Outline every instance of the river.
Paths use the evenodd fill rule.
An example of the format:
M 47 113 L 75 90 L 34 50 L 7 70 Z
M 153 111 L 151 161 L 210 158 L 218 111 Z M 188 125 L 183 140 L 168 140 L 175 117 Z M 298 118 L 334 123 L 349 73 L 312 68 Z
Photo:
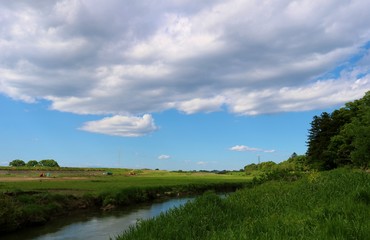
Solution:
M 96 239 L 115 239 L 115 237 L 136 223 L 138 219 L 146 219 L 154 217 L 171 208 L 184 204 L 194 198 L 177 198 L 158 203 L 153 203 L 149 205 L 142 205 L 132 208 L 124 210 L 120 209 L 107 212 L 99 211 L 93 211 L 80 213 L 54 220 L 42 226 L 38 226 L 24 229 L 18 231 L 1 237 L 0 238 L 4 240 L 27 240 L 31 239 L 44 240 L 69 240 L 87 239 L 91 240 Z

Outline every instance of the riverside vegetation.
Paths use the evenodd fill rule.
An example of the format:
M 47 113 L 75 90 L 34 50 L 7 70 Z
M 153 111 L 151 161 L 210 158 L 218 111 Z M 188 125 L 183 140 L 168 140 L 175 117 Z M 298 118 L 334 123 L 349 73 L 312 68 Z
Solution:
M 120 240 L 139 239 L 236 239 L 360 239 L 367 239 L 370 235 L 370 177 L 368 173 L 346 169 L 338 169 L 327 172 L 320 172 L 314 171 L 307 174 L 298 180 L 294 181 L 289 177 L 283 174 L 266 176 L 259 180 L 253 187 L 240 190 L 226 198 L 221 198 L 214 194 L 208 193 L 185 205 L 171 210 L 153 219 L 140 221 L 134 226 L 116 238 Z M 261 181 L 268 181 L 260 185 Z
M 131 171 L 127 169 L 107 169 L 103 171 L 99 169 L 64 168 L 52 168 L 38 167 L 36 172 L 34 168 L 22 167 L 18 168 L 2 167 L 0 170 L 8 172 L 0 181 L 0 234 L 28 226 L 44 224 L 50 220 L 80 209 L 86 209 L 99 208 L 103 210 L 109 210 L 116 207 L 121 207 L 151 201 L 155 199 L 173 197 L 181 195 L 193 195 L 202 193 L 210 189 L 218 191 L 233 191 L 250 182 L 250 178 L 240 175 L 206 173 L 194 172 L 182 172 L 178 173 L 165 171 L 147 170 L 139 170 Z M 39 177 L 39 172 L 50 172 L 52 177 Z M 113 175 L 102 175 L 108 172 Z

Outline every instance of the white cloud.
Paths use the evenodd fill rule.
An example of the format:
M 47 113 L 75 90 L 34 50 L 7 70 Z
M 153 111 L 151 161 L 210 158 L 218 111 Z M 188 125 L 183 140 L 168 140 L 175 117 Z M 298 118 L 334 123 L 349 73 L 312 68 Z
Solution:
M 356 82 L 353 79 L 349 80 L 345 77 L 338 79 L 329 79 L 325 81 L 318 81 L 306 86 L 294 87 L 286 87 L 278 89 L 267 88 L 262 91 L 256 91 L 246 92 L 243 90 L 235 90 L 227 93 L 230 108 L 229 109 L 231 112 L 243 115 L 255 115 L 267 113 L 273 113 L 295 111 L 304 111 L 323 108 L 330 106 L 334 106 L 342 103 L 361 98 L 367 90 L 370 90 L 370 75 L 366 75 L 365 77 L 357 78 Z
M 204 165 L 202 166 L 207 165 L 207 162 L 201 161 L 200 161 L 195 164 L 200 165 Z
M 197 112 L 205 112 L 207 113 L 221 110 L 221 105 L 225 102 L 223 97 L 222 96 L 218 96 L 210 99 L 201 99 L 197 98 L 187 101 L 181 102 L 177 104 L 176 103 L 176 108 L 186 113 L 187 114 L 193 114 Z
M 163 155 L 158 156 L 158 159 L 161 160 L 170 159 L 171 157 L 171 156 L 163 154 Z
M 137 1 L 130 4 L 117 0 L 107 2 L 55 0 L 38 3 L 27 1 L 1 1 L 0 6 L 0 92 L 12 98 L 31 103 L 44 99 L 51 101 L 51 109 L 81 114 L 136 116 L 173 109 L 189 114 L 218 111 L 226 109 L 233 114 L 248 115 L 317 109 L 329 107 L 359 98 L 370 89 L 369 41 L 370 41 L 369 14 L 370 2 L 365 0 L 351 1 L 341 1 L 329 0 L 324 3 L 306 0 L 296 2 L 287 0 L 275 1 L 262 0 L 200 1 L 161 1 L 157 3 Z
M 231 151 L 237 151 L 241 152 L 248 151 L 261 151 L 261 149 L 257 148 L 250 147 L 243 145 L 237 145 L 230 148 Z
M 265 150 L 262 152 L 269 153 L 273 153 L 277 151 L 275 150 Z
M 131 117 L 121 116 L 117 115 L 117 116 L 103 118 L 102 120 L 86 122 L 80 129 L 85 131 L 110 135 L 116 136 L 129 137 L 136 137 L 148 134 L 156 130 L 157 128 L 155 125 L 151 115 L 147 114 L 142 117 L 143 118 L 137 117 Z
M 259 152 L 272 153 L 276 151 L 274 150 L 265 150 L 260 148 L 256 148 L 243 145 L 236 145 L 234 146 L 229 148 L 229 150 L 233 151 L 242 152 Z

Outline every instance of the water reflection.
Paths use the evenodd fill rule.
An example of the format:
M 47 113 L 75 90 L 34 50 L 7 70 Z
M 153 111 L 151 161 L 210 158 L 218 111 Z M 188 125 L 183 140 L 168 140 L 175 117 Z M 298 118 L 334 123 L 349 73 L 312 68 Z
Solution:
M 44 240 L 56 240 L 97 239 L 109 239 L 109 237 L 113 238 L 127 229 L 132 225 L 136 223 L 138 219 L 147 219 L 157 216 L 162 212 L 164 212 L 173 207 L 181 205 L 192 199 L 193 198 L 183 198 L 181 199 L 173 199 L 160 203 L 155 203 L 149 206 L 141 206 L 135 209 L 127 210 L 116 210 L 109 212 L 103 212 L 99 211 L 86 213 L 85 214 L 72 217 L 62 217 L 61 219 L 53 221 L 43 226 L 26 229 L 0 238 L 2 239 L 7 240 L 31 239 Z

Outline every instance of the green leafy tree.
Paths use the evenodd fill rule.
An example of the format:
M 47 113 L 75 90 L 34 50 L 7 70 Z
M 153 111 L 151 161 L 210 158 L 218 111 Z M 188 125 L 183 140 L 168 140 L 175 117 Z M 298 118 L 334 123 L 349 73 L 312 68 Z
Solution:
M 58 163 L 55 160 L 51 159 L 46 159 L 39 161 L 38 165 L 39 164 L 40 166 L 51 167 L 59 167 Z
M 351 164 L 365 168 L 367 168 L 369 164 L 368 162 L 370 138 L 370 92 L 367 92 L 363 98 L 356 100 L 352 102 L 346 103 L 345 107 L 340 109 L 343 116 L 345 113 L 350 120 L 343 126 L 338 134 L 332 138 L 329 146 L 329 150 L 332 154 L 333 157 L 339 166 L 349 165 Z
M 244 170 L 246 174 L 250 174 L 254 171 L 258 170 L 258 165 L 254 163 L 247 165 L 244 167 Z
M 348 132 L 348 127 L 345 127 L 348 125 L 345 125 L 345 126 L 338 135 L 333 136 L 329 145 L 328 150 L 328 151 L 338 167 L 339 167 L 352 164 L 351 155 L 350 157 L 352 150 L 353 152 L 353 146 L 352 144 L 354 136 Z
M 370 106 L 367 106 L 361 109 L 362 114 L 358 117 L 353 120 L 347 127 L 348 130 L 353 137 L 352 145 L 353 149 L 350 154 L 352 162 L 354 163 L 354 165 L 362 167 L 363 169 L 367 169 L 370 164 Z
M 15 167 L 24 166 L 26 165 L 24 161 L 19 159 L 16 159 L 12 161 L 9 163 L 9 166 Z
M 289 168 L 292 170 L 299 171 L 303 171 L 308 169 L 307 164 L 307 159 L 306 155 L 298 155 L 295 153 L 293 153 L 290 158 L 286 161 L 278 165 L 280 165 L 284 167 L 284 165 L 287 165 L 287 168 Z
M 314 116 L 308 138 L 307 162 L 312 167 L 321 170 L 326 170 L 341 166 L 349 165 L 353 164 L 365 168 L 370 164 L 368 159 L 370 151 L 369 145 L 370 141 L 370 93 L 370 91 L 365 94 L 363 98 L 350 102 L 346 103 L 344 107 L 334 111 L 330 114 L 325 112 L 318 116 Z
M 257 165 L 259 165 L 259 169 L 266 172 L 266 171 L 270 171 L 274 170 L 277 164 L 275 162 L 271 161 L 266 161 L 268 162 L 262 162 L 259 164 Z
M 353 118 L 356 111 L 352 111 L 348 106 L 338 109 L 340 110 L 336 110 L 331 114 L 332 122 L 332 132 L 333 136 L 332 136 L 325 152 L 332 162 L 334 166 L 338 167 L 346 165 L 351 164 L 350 155 L 351 149 L 350 145 L 352 140 L 349 136 L 341 134 L 346 125 L 346 124 L 350 123 L 352 118 Z
M 28 161 L 26 165 L 30 167 L 34 167 L 39 165 L 38 161 L 36 160 L 32 160 Z

